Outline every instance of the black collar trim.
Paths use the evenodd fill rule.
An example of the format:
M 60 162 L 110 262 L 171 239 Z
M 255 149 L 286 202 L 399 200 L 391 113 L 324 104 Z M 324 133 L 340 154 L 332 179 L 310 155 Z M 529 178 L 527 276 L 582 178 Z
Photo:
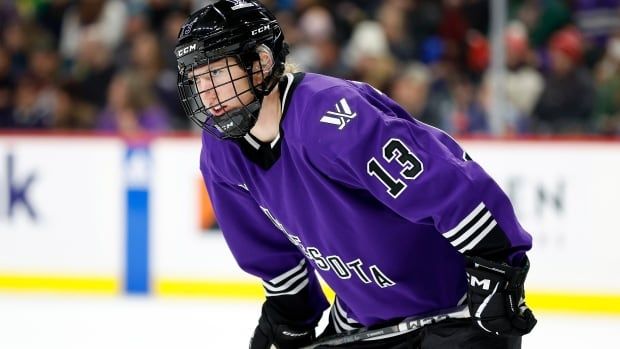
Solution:
M 280 157 L 281 143 L 283 137 L 282 122 L 287 112 L 294 91 L 298 84 L 304 78 L 305 73 L 301 72 L 299 73 L 290 73 L 285 75 L 279 84 L 279 90 L 283 92 L 281 94 L 282 116 L 280 122 L 280 126 L 279 133 L 273 141 L 269 142 L 264 142 L 258 139 L 249 132 L 243 138 L 235 139 L 241 148 L 246 157 L 267 171 Z

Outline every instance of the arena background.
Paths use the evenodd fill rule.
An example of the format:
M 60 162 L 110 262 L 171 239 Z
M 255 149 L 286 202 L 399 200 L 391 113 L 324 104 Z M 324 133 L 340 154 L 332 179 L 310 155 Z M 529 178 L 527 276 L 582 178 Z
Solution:
M 0 348 L 78 348 L 143 347 L 230 348 L 245 347 L 259 313 L 263 287 L 236 266 L 220 234 L 198 171 L 199 133 L 181 114 L 177 99 L 173 42 L 185 16 L 205 1 L 130 0 L 40 1 L 0 1 L 0 333 Z M 541 323 L 525 340 L 524 348 L 603 346 L 617 338 L 620 321 L 620 256 L 616 251 L 620 238 L 616 215 L 620 202 L 620 7 L 619 1 L 559 1 L 553 0 L 493 1 L 460 0 L 318 1 L 266 1 L 276 13 L 292 46 L 291 58 L 303 69 L 369 82 L 400 102 L 417 118 L 448 131 L 496 179 L 512 199 L 521 222 L 533 236 L 532 269 L 527 281 L 528 301 Z

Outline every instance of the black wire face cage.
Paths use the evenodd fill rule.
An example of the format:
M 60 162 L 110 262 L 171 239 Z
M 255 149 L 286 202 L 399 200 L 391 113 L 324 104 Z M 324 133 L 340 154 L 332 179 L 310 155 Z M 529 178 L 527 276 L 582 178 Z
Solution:
M 257 59 L 259 70 L 253 71 L 252 64 L 243 65 L 240 55 L 235 55 L 217 59 L 207 59 L 199 63 L 194 63 L 179 67 L 178 87 L 181 103 L 187 116 L 200 127 L 220 139 L 244 137 L 255 124 L 261 104 L 263 92 L 267 90 L 265 85 L 268 77 L 264 73 L 264 68 Z M 261 75 L 259 87 L 253 85 L 253 75 Z M 244 72 L 240 75 L 232 73 L 230 68 L 239 67 Z M 252 94 L 250 102 L 244 102 L 241 97 L 246 94 Z M 247 80 L 247 88 L 239 89 L 243 79 Z M 210 105 L 206 106 L 203 101 L 207 100 Z M 199 84 L 198 81 L 207 81 L 203 84 Z M 221 73 L 227 75 L 222 77 Z

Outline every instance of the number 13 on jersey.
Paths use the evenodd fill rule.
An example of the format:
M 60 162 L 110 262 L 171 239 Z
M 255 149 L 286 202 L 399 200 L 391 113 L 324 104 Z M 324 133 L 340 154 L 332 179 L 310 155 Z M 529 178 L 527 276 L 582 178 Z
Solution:
M 397 175 L 393 176 L 382 166 L 380 161 L 373 157 L 367 163 L 367 173 L 372 176 L 376 177 L 380 181 L 387 187 L 387 191 L 393 198 L 397 198 L 406 188 L 408 184 L 403 180 L 413 180 L 419 176 L 424 170 L 422 163 L 400 139 L 392 138 L 382 147 L 382 155 L 384 160 L 388 162 L 396 161 L 401 165 L 402 169 Z

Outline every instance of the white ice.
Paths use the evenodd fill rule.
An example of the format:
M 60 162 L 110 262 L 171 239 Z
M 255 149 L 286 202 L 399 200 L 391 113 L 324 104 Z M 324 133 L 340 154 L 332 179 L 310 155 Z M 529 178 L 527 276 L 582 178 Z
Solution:
M 252 301 L 221 301 L 198 299 L 166 299 L 147 297 L 69 296 L 32 295 L 0 293 L 0 349 L 139 349 L 180 348 L 186 349 L 201 348 L 246 348 L 260 311 L 260 304 Z M 618 348 L 620 336 L 620 317 L 585 316 L 545 313 L 537 313 L 539 323 L 533 333 L 524 338 L 523 347 L 528 349 L 551 348 Z

